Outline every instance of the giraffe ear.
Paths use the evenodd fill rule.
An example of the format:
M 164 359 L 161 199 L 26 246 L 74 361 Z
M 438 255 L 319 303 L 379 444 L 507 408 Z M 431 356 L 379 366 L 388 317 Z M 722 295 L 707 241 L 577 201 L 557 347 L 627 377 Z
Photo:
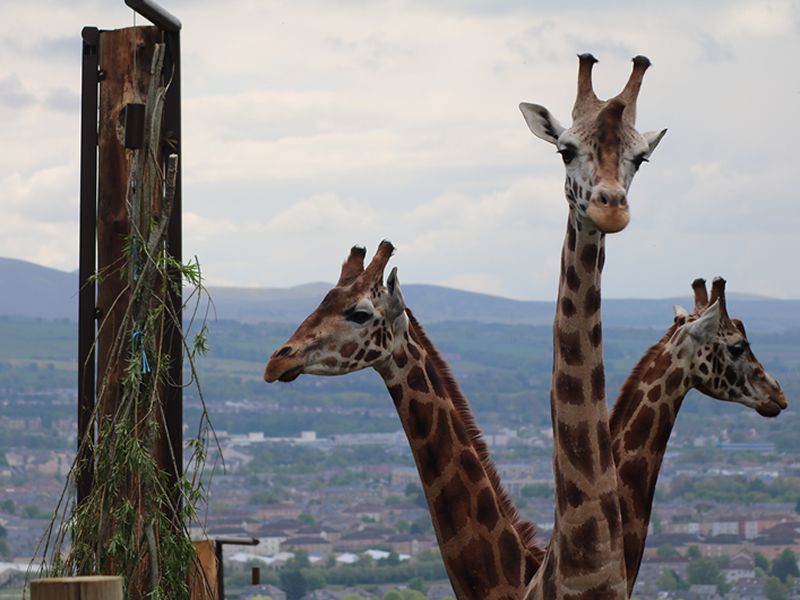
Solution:
M 688 329 L 689 334 L 696 340 L 700 342 L 704 342 L 712 338 L 719 330 L 721 315 L 720 307 L 718 301 L 716 301 L 706 309 L 698 319 L 689 324 Z
M 565 129 L 551 113 L 544 107 L 539 105 L 527 103 L 520 103 L 519 107 L 526 122 L 531 132 L 538 137 L 553 144 L 557 144 L 558 138 Z
M 689 315 L 688 311 L 684 308 L 681 306 L 677 304 L 676 303 L 673 307 L 674 317 L 688 317 Z
M 655 131 L 649 131 L 642 134 L 646 141 L 648 145 L 648 151 L 645 153 L 644 158 L 649 158 L 652 154 L 668 130 L 666 128 L 661 130 Z
M 387 311 L 386 316 L 389 323 L 393 323 L 397 317 L 404 313 L 405 309 L 405 304 L 397 276 L 397 267 L 393 267 L 387 279 L 386 285 L 389 296 L 387 304 Z

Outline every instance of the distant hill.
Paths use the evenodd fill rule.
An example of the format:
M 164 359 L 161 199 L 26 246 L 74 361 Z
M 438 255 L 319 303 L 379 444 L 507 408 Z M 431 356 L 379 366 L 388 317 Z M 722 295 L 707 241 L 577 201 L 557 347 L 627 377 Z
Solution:
M 454 321 L 469 321 L 485 323 L 548 325 L 552 323 L 554 306 L 552 302 L 520 301 L 489 295 L 425 284 L 403 284 L 403 291 L 407 304 L 423 323 Z M 77 272 L 69 273 L 14 259 L 0 258 L 0 316 L 14 316 L 77 320 Z M 318 282 L 289 288 L 260 288 L 210 287 L 217 318 L 251 323 L 266 322 L 297 324 L 315 308 L 331 284 Z M 776 332 L 800 328 L 800 300 L 778 300 L 747 294 L 730 293 L 728 301 L 730 313 L 744 320 L 752 330 Z M 672 320 L 672 306 L 678 302 L 689 308 L 691 300 L 688 296 L 680 298 L 654 299 L 603 299 L 603 322 L 606 327 L 663 328 Z

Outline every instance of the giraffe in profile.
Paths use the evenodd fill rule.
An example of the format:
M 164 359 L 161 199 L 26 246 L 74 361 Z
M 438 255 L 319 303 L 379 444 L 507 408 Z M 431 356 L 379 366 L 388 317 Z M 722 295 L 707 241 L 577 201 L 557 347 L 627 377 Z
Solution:
M 632 74 L 621 93 L 604 102 L 593 91 L 591 72 L 596 60 L 591 54 L 579 55 L 577 96 L 572 112 L 573 124 L 565 129 L 544 106 L 522 103 L 519 109 L 533 134 L 556 146 L 566 168 L 565 193 L 569 210 L 566 235 L 562 248 L 560 277 L 554 324 L 554 348 L 551 402 L 555 496 L 554 530 L 541 567 L 528 587 L 528 599 L 628 598 L 620 506 L 612 450 L 602 350 L 601 299 L 601 274 L 605 257 L 605 235 L 623 230 L 629 221 L 628 189 L 639 166 L 649 158 L 667 130 L 641 134 L 635 128 L 636 104 L 642 80 L 650 61 L 641 55 L 634 58 Z
M 264 374 L 265 381 L 291 381 L 303 373 L 322 375 L 340 375 L 371 367 L 383 378 L 401 421 L 418 470 L 445 568 L 458 598 L 473 600 L 520 599 L 540 562 L 542 551 L 533 543 L 534 528 L 519 517 L 500 480 L 467 403 L 447 365 L 404 302 L 395 267 L 383 284 L 385 268 L 394 248 L 384 240 L 368 266 L 364 268 L 365 249 L 354 246 L 343 264 L 338 282 L 289 340 L 271 355 Z

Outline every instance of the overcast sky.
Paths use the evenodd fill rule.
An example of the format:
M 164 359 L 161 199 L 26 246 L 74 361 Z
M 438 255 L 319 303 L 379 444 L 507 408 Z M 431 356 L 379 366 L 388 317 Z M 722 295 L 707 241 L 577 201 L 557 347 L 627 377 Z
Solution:
M 687 295 L 692 278 L 724 275 L 731 290 L 799 299 L 800 197 L 798 146 L 800 94 L 800 2 L 549 2 L 477 0 L 360 1 L 164 0 L 163 4 L 183 21 L 184 256 L 198 255 L 209 284 L 282 287 L 318 280 L 333 281 L 351 244 L 361 243 L 372 251 L 383 237 L 393 241 L 402 282 L 432 283 L 525 299 L 555 298 L 559 255 L 568 208 L 562 192 L 563 168 L 552 146 L 530 135 L 516 105 L 521 101 L 542 103 L 567 125 L 576 87 L 577 53 L 591 51 L 599 60 L 594 85 L 601 98 L 617 94 L 629 76 L 631 56 L 642 53 L 652 59 L 637 106 L 639 130 L 670 129 L 655 154 L 634 179 L 630 195 L 632 222 L 626 230 L 609 238 L 604 283 L 605 297 L 650 297 Z M 77 267 L 79 130 L 80 34 L 84 24 L 110 29 L 132 25 L 133 17 L 122 1 L 4 0 L 0 20 L 0 179 L 3 211 L 0 220 L 0 254 L 71 271 Z

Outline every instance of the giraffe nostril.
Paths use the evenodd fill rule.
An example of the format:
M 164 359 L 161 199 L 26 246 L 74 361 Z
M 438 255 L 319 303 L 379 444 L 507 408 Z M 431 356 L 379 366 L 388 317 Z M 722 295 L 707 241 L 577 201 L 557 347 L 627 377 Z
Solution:
M 273 355 L 276 357 L 284 357 L 288 355 L 292 352 L 292 347 L 287 345 L 288 346 L 285 346 L 279 350 Z
M 622 197 L 624 198 L 620 198 L 619 202 L 619 206 L 623 207 L 627 205 L 627 202 L 626 198 Z
M 600 197 L 600 201 L 603 206 L 607 206 L 609 202 L 609 201 L 606 195 L 601 195 Z

